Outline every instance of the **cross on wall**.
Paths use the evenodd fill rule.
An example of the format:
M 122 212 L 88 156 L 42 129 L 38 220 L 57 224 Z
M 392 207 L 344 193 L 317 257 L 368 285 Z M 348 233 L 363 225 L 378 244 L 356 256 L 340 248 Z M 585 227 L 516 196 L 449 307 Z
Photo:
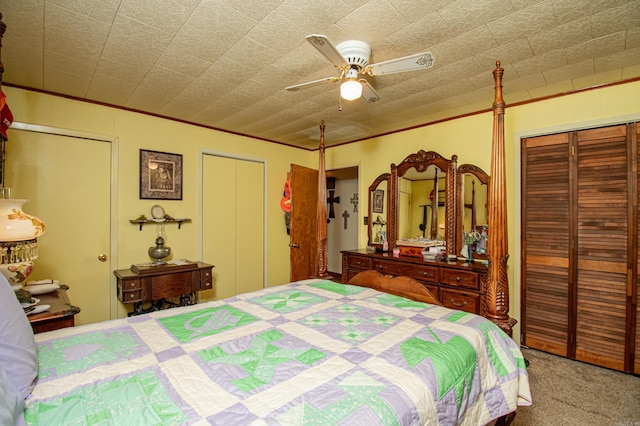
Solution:
M 342 216 L 344 219 L 344 227 L 345 231 L 347 229 L 348 221 L 348 217 L 350 217 L 350 215 L 347 210 L 344 210 Z
M 330 189 L 329 193 L 329 197 L 327 197 L 327 202 L 329 205 L 329 218 L 335 218 L 334 207 L 334 203 L 340 203 L 340 196 L 334 197 L 334 191 Z

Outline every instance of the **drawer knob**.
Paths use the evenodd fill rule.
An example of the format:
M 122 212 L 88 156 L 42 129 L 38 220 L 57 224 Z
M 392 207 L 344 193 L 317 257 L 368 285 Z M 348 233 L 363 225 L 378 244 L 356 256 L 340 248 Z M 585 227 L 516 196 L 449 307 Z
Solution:
M 431 276 L 431 274 L 427 272 L 423 272 L 423 276 Z
M 458 275 L 456 278 L 457 283 L 458 282 L 462 281 L 461 280 L 461 279 Z
M 466 300 L 461 303 L 459 303 L 455 302 L 453 298 L 451 298 L 450 301 L 451 304 L 458 307 L 462 307 L 466 306 L 467 302 Z

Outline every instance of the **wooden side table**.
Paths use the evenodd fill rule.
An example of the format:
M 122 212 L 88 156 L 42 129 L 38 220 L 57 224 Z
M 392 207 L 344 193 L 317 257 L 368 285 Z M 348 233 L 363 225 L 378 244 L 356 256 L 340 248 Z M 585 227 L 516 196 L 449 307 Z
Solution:
M 80 308 L 72 305 L 67 294 L 68 285 L 60 285 L 60 288 L 52 292 L 33 296 L 39 299 L 41 305 L 51 305 L 47 311 L 36 314 L 30 315 L 28 317 L 34 332 L 38 333 L 55 330 L 67 327 L 73 327 L 75 324 L 74 316 L 80 312 Z

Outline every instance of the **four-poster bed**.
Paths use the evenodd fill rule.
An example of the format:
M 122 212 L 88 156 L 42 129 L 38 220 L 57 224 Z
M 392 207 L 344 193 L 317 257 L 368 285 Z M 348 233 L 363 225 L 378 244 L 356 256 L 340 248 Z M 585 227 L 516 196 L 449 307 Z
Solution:
M 316 278 L 280 285 L 222 300 L 152 312 L 136 316 L 36 334 L 37 353 L 25 348 L 38 366 L 21 372 L 21 387 L 28 389 L 28 396 L 0 380 L 0 424 L 31 424 L 267 424 L 271 425 L 338 424 L 484 424 L 496 420 L 501 423 L 520 405 L 529 403 L 530 397 L 524 360 L 516 344 L 486 318 L 442 307 L 429 291 L 405 277 L 392 279 L 372 271 L 361 275 L 351 285 L 326 281 L 326 221 L 324 151 L 324 126 L 322 122 L 318 186 Z M 34 343 L 33 335 L 24 335 L 26 325 L 9 329 L 0 341 L 0 355 L 6 352 L 5 344 Z M 13 314 L 12 320 L 27 322 L 16 299 L 3 296 L 1 313 Z M 500 303 L 491 304 L 491 318 L 499 323 L 506 312 Z M 0 358 L 0 379 L 4 377 L 3 367 L 16 360 Z M 491 290 L 498 296 L 503 293 L 504 280 Z M 11 332 L 24 334 L 18 339 L 11 338 Z

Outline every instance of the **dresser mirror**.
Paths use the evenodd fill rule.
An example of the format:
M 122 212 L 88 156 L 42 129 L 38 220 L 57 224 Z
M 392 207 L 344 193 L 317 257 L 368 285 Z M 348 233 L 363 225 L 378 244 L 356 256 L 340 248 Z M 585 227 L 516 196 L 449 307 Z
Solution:
M 387 236 L 388 211 L 390 187 L 389 183 L 390 173 L 384 173 L 377 177 L 369 187 L 368 194 L 369 198 L 368 209 L 368 246 L 381 248 Z
M 421 150 L 416 153 L 409 155 L 399 165 L 392 164 L 390 181 L 391 187 L 391 197 L 389 201 L 389 223 L 387 233 L 390 248 L 395 247 L 398 240 L 434 239 L 443 241 L 447 248 L 447 254 L 456 252 L 455 226 L 456 220 L 455 215 L 456 155 L 449 160 L 432 151 L 428 152 Z
M 444 222 L 446 202 L 446 177 L 445 172 L 435 165 L 431 165 L 423 172 L 418 172 L 413 168 L 409 169 L 403 176 L 399 177 L 398 210 L 398 240 L 421 239 L 444 241 Z
M 468 258 L 465 246 L 469 246 L 472 251 L 471 257 L 478 259 L 487 259 L 486 248 L 488 216 L 488 189 L 490 177 L 483 169 L 471 164 L 463 164 L 458 167 L 456 187 L 458 204 L 457 220 L 456 245 L 459 249 L 457 254 Z

